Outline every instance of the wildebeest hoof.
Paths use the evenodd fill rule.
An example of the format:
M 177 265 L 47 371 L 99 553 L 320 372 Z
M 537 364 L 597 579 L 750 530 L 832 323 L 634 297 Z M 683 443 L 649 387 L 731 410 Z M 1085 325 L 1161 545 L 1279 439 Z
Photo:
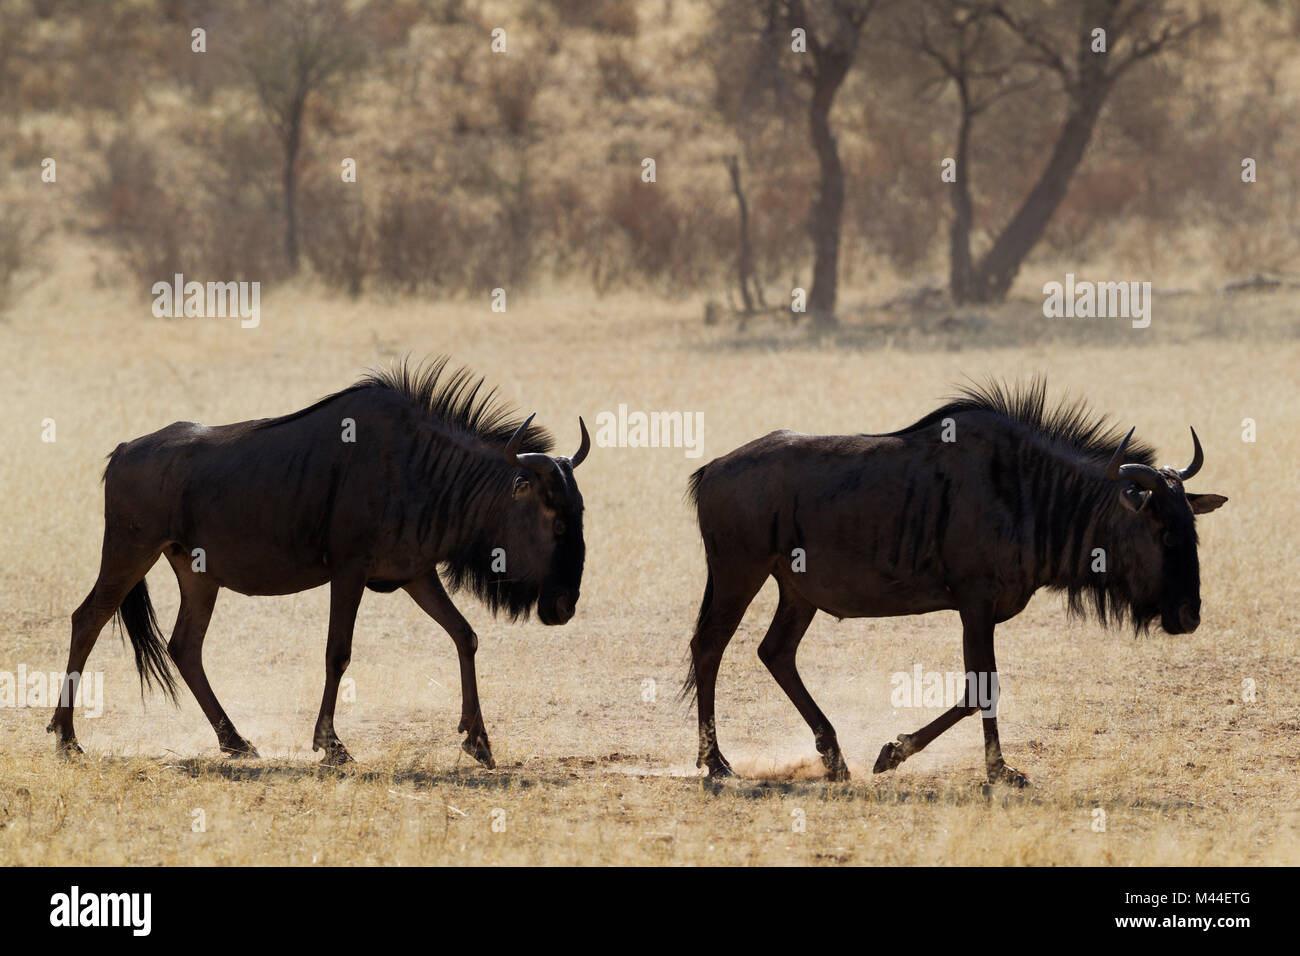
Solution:
M 851 779 L 851 775 L 841 754 L 837 754 L 833 757 L 823 756 L 823 762 L 827 769 L 827 779 L 832 781 L 841 782 L 847 781 Z
M 232 743 L 228 745 L 221 745 L 222 752 L 235 759 L 243 758 L 256 759 L 260 759 L 260 754 L 252 744 L 246 741 L 240 741 L 237 743 Z
M 341 742 L 333 741 L 325 746 L 325 754 L 321 762 L 322 766 L 342 767 L 356 762 Z
M 873 774 L 878 774 L 895 768 L 903 762 L 911 752 L 906 746 L 906 735 L 900 735 L 899 740 L 890 742 L 884 745 L 873 767 Z
M 462 741 L 461 748 L 469 755 L 489 769 L 495 769 L 495 762 L 491 752 L 490 743 L 486 736 L 475 737 L 471 736 Z
M 988 770 L 988 780 L 990 784 L 1004 783 L 1018 789 L 1026 788 L 1030 786 L 1029 778 L 1023 773 L 1003 763 L 999 763 Z
M 707 766 L 707 777 L 716 779 L 737 776 L 729 763 L 719 752 L 702 755 L 697 761 L 696 767 Z
M 74 758 L 84 754 L 83 750 L 74 738 L 70 739 L 60 740 L 56 747 L 56 753 L 65 758 Z

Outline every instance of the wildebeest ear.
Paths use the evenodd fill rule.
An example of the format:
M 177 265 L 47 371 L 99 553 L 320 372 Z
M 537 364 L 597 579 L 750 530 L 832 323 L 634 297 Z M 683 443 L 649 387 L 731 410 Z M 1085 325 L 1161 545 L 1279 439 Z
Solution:
M 1228 499 L 1224 496 L 1216 494 L 1190 494 L 1186 496 L 1194 514 L 1203 514 L 1211 512 L 1222 506 Z
M 528 493 L 530 489 L 530 482 L 528 478 L 521 476 L 517 476 L 514 482 L 512 494 L 514 498 L 518 498 Z

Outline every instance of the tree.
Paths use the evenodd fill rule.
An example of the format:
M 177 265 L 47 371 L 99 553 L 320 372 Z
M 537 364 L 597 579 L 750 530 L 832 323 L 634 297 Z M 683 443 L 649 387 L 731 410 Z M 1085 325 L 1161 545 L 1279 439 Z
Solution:
M 357 14 L 350 13 L 344 0 L 260 0 L 236 20 L 242 27 L 239 61 L 282 148 L 282 183 L 285 224 L 284 249 L 290 272 L 297 272 L 300 263 L 297 199 L 299 170 L 298 163 L 303 140 L 306 112 L 309 101 L 330 91 L 341 78 L 363 66 L 367 53 Z
M 1181 43 L 1211 19 L 1205 15 L 1189 17 L 1166 0 L 1082 0 L 1077 18 L 1071 17 L 1072 3 L 1022 4 L 989 0 L 927 0 L 914 11 L 909 39 L 918 52 L 938 66 L 943 80 L 955 85 L 959 108 L 956 142 L 957 178 L 953 186 L 953 220 L 950 236 L 950 292 L 955 302 L 992 302 L 1004 299 L 1026 257 L 1041 238 L 1086 153 L 1102 109 L 1116 84 L 1133 66 Z M 973 259 L 970 242 L 973 225 L 969 147 L 975 119 L 994 101 L 1038 84 L 1044 76 L 1056 79 L 1065 94 L 1066 112 L 1045 165 L 1023 200 L 978 261 Z
M 810 86 L 809 113 L 810 132 L 820 169 L 819 189 L 810 209 L 808 228 L 814 251 L 813 281 L 808 300 L 808 308 L 815 327 L 830 327 L 836 324 L 835 311 L 838 288 L 838 267 L 845 191 L 844 173 L 830 119 L 833 102 L 854 62 L 864 26 L 877 0 L 786 0 L 784 7 L 786 27 L 790 30 L 803 29 L 809 62 L 800 67 L 799 74 Z

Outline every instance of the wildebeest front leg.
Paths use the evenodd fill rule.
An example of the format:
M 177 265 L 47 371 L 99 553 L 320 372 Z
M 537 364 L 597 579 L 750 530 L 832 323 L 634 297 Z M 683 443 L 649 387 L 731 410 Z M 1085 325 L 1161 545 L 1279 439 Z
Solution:
M 325 749 L 323 764 L 338 766 L 353 760 L 335 732 L 333 721 L 340 680 L 350 661 L 351 646 L 356 615 L 364 589 L 365 580 L 362 574 L 335 575 L 330 584 L 330 609 L 326 655 L 326 678 L 321 707 L 313 738 L 313 750 Z
M 494 768 L 495 764 L 480 708 L 475 669 L 475 654 L 478 642 L 475 632 L 451 601 L 435 572 L 434 573 L 405 585 L 405 589 L 422 609 L 446 631 L 456 644 L 460 667 L 462 690 L 462 712 L 458 731 L 467 733 L 461 749 L 489 768 Z
M 1004 782 L 1019 787 L 1028 786 L 1028 777 L 1006 765 L 1001 754 L 995 715 L 996 711 L 997 679 L 993 637 L 994 628 L 992 608 L 980 607 L 961 610 L 963 626 L 963 654 L 967 677 L 963 700 L 914 734 L 900 734 L 897 741 L 885 744 L 873 768 L 874 774 L 895 768 L 911 755 L 919 751 L 963 718 L 981 710 L 985 747 L 986 771 L 990 782 Z

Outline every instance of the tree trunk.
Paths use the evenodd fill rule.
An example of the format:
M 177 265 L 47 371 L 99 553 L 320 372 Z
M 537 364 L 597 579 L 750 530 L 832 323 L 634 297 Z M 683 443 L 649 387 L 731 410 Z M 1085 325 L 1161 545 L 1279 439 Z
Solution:
M 852 60 L 850 55 L 828 50 L 820 56 L 810 108 L 810 123 L 813 142 L 819 161 L 821 180 L 818 195 L 812 205 L 808 227 L 814 248 L 813 282 L 808 302 L 813 324 L 820 327 L 833 327 L 838 324 L 835 315 L 838 267 L 845 188 L 843 171 L 835 138 L 830 126 L 830 111 L 836 93 L 842 84 Z
M 738 156 L 727 157 L 726 163 L 739 209 L 739 246 L 737 274 L 745 315 L 753 314 L 754 307 L 749 288 L 752 281 L 753 265 L 752 245 L 750 238 L 747 202 L 741 184 L 741 179 Z
M 1092 88 L 1073 106 L 1059 135 L 1046 167 L 1018 210 L 974 270 L 967 291 L 967 301 L 988 303 L 1002 301 L 1007 294 L 1025 258 L 1039 240 L 1067 191 L 1072 178 L 1084 156 L 1109 88 L 1108 82 Z
M 957 139 L 955 181 L 952 185 L 951 199 L 953 215 L 950 232 L 950 296 L 954 303 L 961 304 L 966 302 L 970 293 L 972 262 L 970 243 L 970 235 L 973 224 L 973 205 L 971 195 L 968 162 L 970 132 L 973 119 L 966 90 L 959 86 L 959 96 L 961 104 L 961 115 Z
M 289 270 L 294 274 L 298 273 L 300 260 L 299 251 L 296 202 L 297 182 L 297 168 L 296 164 L 301 142 L 301 130 L 303 111 L 303 100 L 294 103 L 290 111 L 284 143 L 284 152 L 283 185 L 285 208 L 285 252 Z

